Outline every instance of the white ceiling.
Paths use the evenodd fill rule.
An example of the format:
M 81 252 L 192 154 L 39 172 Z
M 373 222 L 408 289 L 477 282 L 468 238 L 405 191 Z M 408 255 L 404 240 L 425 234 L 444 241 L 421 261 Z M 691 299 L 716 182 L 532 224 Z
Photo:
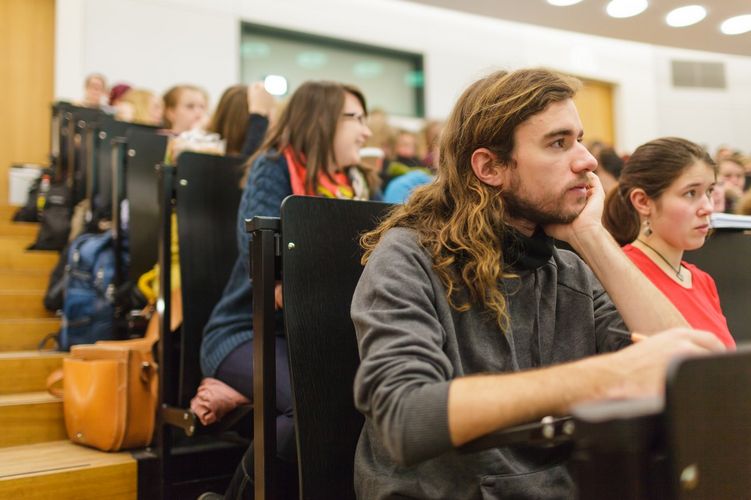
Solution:
M 417 3 L 461 11 L 467 13 L 595 35 L 629 40 L 646 43 L 706 51 L 751 56 L 751 32 L 733 36 L 723 35 L 719 30 L 719 26 L 725 19 L 738 15 L 751 14 L 751 0 L 650 0 L 648 9 L 633 18 L 620 19 L 610 18 L 604 10 L 609 0 L 584 0 L 580 3 L 569 7 L 557 7 L 549 5 L 545 0 L 407 0 Z M 671 9 L 691 4 L 701 4 L 709 11 L 704 20 L 693 26 L 682 28 L 670 28 L 663 22 L 666 15 Z

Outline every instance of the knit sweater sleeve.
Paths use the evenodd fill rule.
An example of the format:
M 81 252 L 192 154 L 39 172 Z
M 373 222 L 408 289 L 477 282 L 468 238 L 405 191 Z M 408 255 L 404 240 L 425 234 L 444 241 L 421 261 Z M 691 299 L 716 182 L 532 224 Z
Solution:
M 257 151 L 264 139 L 269 123 L 268 118 L 259 114 L 253 113 L 249 115 L 246 130 L 245 140 L 242 146 L 241 153 L 246 156 L 251 156 Z
M 370 436 L 381 442 L 393 460 L 402 464 L 413 464 L 439 455 L 451 449 L 448 424 L 448 387 L 453 374 L 452 365 L 442 347 L 445 341 L 445 332 L 436 309 L 436 287 L 430 259 L 419 246 L 412 232 L 404 229 L 390 230 L 369 259 L 354 294 L 351 312 L 357 335 L 361 361 L 354 383 L 355 404 L 375 430 L 377 436 Z
M 292 194 L 287 165 L 283 157 L 270 152 L 261 156 L 254 162 L 239 205 L 236 230 L 237 240 L 237 258 L 222 297 L 215 307 L 205 328 L 201 349 L 201 367 L 205 376 L 213 376 L 221 363 L 228 354 L 238 346 L 252 338 L 252 284 L 249 278 L 249 246 L 250 236 L 245 230 L 245 219 L 249 219 L 257 215 L 262 216 L 279 217 L 281 203 L 287 196 Z M 281 314 L 276 324 L 281 328 Z

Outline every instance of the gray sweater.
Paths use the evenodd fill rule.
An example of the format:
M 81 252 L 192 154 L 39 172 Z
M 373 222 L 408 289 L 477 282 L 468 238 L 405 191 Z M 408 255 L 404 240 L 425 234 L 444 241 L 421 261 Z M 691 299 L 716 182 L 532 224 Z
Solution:
M 419 244 L 413 230 L 398 228 L 389 231 L 371 256 L 355 292 L 351 311 L 357 334 L 361 360 L 354 384 L 355 405 L 366 417 L 355 458 L 355 482 L 359 499 L 404 498 L 486 499 L 491 498 L 572 498 L 575 488 L 565 467 L 566 451 L 559 448 L 541 450 L 528 448 L 496 449 L 470 454 L 458 454 L 451 445 L 448 427 L 447 404 L 449 382 L 456 377 L 485 372 L 512 372 L 579 359 L 597 353 L 615 350 L 630 343 L 624 323 L 598 280 L 579 257 L 568 251 L 554 249 L 551 257 L 537 269 L 516 271 L 520 278 L 503 282 L 512 324 L 504 336 L 492 314 L 474 307 L 463 314 L 452 309 L 446 299 L 444 287 L 432 269 L 432 259 Z

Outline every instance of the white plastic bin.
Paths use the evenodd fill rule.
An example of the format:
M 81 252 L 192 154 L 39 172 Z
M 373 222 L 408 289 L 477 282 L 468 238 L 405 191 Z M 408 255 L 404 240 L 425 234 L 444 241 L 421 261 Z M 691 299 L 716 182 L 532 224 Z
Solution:
M 42 167 L 35 165 L 13 165 L 9 171 L 9 204 L 19 206 L 27 204 L 28 192 L 35 179 L 37 179 L 41 174 Z

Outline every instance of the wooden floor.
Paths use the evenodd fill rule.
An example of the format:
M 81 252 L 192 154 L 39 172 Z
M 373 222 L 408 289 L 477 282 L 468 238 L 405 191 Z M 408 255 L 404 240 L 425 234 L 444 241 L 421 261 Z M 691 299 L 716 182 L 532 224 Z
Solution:
M 41 352 L 36 348 L 45 336 L 60 329 L 59 317 L 43 308 L 42 300 L 50 274 L 59 257 L 57 252 L 26 250 L 36 238 L 39 224 L 10 222 L 13 207 L 0 206 L 0 430 L 0 499 L 137 499 L 137 465 L 130 453 L 106 453 L 73 444 L 66 437 L 62 401 L 47 393 L 45 381 L 49 373 L 61 366 L 64 354 L 55 352 Z

